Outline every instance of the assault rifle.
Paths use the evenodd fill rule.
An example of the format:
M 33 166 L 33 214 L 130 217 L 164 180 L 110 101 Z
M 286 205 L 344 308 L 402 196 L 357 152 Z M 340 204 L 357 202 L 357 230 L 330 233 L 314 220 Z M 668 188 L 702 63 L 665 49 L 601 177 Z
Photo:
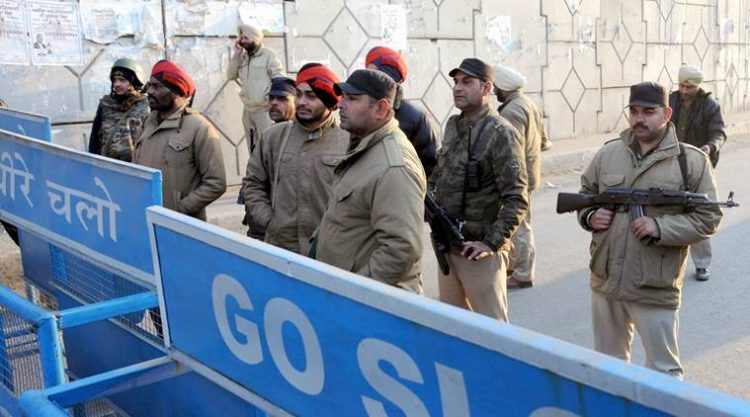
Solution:
M 464 239 L 462 233 L 463 223 L 454 218 L 446 212 L 444 208 L 438 204 L 428 192 L 425 198 L 425 206 L 427 217 L 431 230 L 431 239 L 440 269 L 446 276 L 450 271 L 447 256 L 451 247 L 462 248 L 464 243 Z
M 643 206 L 683 206 L 687 207 L 708 206 L 738 207 L 739 203 L 733 202 L 734 192 L 730 191 L 727 201 L 711 201 L 706 194 L 702 194 L 673 190 L 664 190 L 659 188 L 639 189 L 613 187 L 607 189 L 599 194 L 594 195 L 574 193 L 559 193 L 557 201 L 557 213 L 576 211 L 589 207 L 602 206 L 609 209 L 621 205 L 628 205 L 631 217 L 633 220 L 644 216 Z

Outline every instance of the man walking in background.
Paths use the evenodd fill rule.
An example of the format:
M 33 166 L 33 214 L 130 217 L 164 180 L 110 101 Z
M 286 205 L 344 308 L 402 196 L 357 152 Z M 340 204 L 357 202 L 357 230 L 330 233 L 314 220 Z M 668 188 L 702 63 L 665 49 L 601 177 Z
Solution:
M 719 159 L 719 152 L 726 140 L 725 128 L 719 104 L 708 92 L 701 88 L 703 74 L 698 68 L 691 66 L 682 66 L 678 72 L 679 89 L 671 93 L 669 99 L 670 108 L 674 109 L 670 121 L 676 126 L 676 134 L 679 141 L 690 144 L 699 148 L 708 155 L 715 169 Z M 705 239 L 691 245 L 691 256 L 696 269 L 696 280 L 705 281 L 710 277 L 709 267 L 712 258 L 710 239 Z

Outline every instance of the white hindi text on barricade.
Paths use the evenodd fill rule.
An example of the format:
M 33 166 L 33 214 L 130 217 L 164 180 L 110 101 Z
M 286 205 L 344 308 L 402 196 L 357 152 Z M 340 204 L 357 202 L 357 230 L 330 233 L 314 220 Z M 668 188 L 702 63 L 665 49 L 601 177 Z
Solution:
M 108 215 L 108 236 L 112 241 L 117 242 L 117 212 L 121 211 L 119 204 L 114 203 L 108 190 L 100 178 L 94 176 L 94 184 L 103 191 L 105 198 L 103 198 L 61 185 L 48 180 L 46 182 L 48 189 L 48 195 L 50 199 L 50 205 L 54 213 L 64 218 L 68 224 L 72 224 L 71 200 L 78 200 L 74 206 L 77 219 L 85 231 L 89 231 L 88 221 L 96 217 L 97 233 L 104 238 L 104 222 L 105 208 Z

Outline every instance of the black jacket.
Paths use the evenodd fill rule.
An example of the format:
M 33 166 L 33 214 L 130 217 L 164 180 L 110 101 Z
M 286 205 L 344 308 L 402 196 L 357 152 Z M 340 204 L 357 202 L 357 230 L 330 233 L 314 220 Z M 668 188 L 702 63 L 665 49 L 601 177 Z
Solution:
M 440 140 L 439 135 L 431 120 L 423 110 L 405 100 L 402 100 L 399 108 L 395 110 L 395 116 L 399 123 L 400 128 L 414 147 L 428 178 L 437 162 L 437 149 L 440 144 Z
M 680 110 L 690 111 L 689 121 L 690 125 L 686 132 L 686 137 L 681 140 L 684 142 L 690 144 L 699 148 L 707 144 L 711 149 L 709 155 L 712 165 L 716 167 L 719 157 L 719 152 L 726 140 L 726 135 L 724 131 L 725 126 L 721 113 L 719 103 L 712 97 L 710 92 L 699 89 L 694 100 L 689 109 L 681 109 L 681 95 L 679 91 L 675 91 L 671 93 L 669 98 L 670 106 L 673 110 L 671 120 L 676 126 L 679 119 Z

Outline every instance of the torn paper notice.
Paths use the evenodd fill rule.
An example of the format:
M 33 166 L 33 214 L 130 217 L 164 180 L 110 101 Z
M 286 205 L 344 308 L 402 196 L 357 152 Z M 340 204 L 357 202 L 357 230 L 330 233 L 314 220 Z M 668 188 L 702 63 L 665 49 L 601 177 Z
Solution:
M 511 43 L 512 39 L 511 24 L 511 16 L 496 16 L 490 19 L 487 19 L 486 32 L 487 38 L 499 47 L 504 48 Z
M 253 23 L 263 28 L 266 32 L 273 33 L 281 33 L 285 32 L 284 15 L 283 4 L 270 2 L 255 1 L 251 2 L 242 3 L 239 8 L 239 18 L 242 23 Z
M 134 19 L 140 12 L 140 10 L 143 6 L 142 2 L 138 2 L 117 0 L 80 0 L 81 12 L 81 19 L 84 35 L 86 39 L 102 44 L 108 44 L 122 36 L 129 35 L 133 35 L 135 30 Z
M 380 5 L 381 25 L 381 34 L 382 44 L 396 50 L 405 50 L 407 47 L 407 12 L 403 5 Z
M 147 46 L 157 49 L 163 49 L 163 28 L 161 16 L 161 5 L 160 0 L 152 0 L 143 3 L 133 16 L 132 24 L 135 36 L 133 41 L 137 45 Z
M 0 52 L 0 63 L 5 64 L 28 65 L 30 61 L 29 45 L 27 35 L 27 29 L 26 16 L 21 2 L 14 0 L 0 0 Z
M 83 65 L 83 58 L 81 29 L 78 17 L 78 3 L 57 3 L 33 1 L 26 2 L 27 10 L 28 24 L 32 45 L 31 52 L 32 64 L 37 65 Z

